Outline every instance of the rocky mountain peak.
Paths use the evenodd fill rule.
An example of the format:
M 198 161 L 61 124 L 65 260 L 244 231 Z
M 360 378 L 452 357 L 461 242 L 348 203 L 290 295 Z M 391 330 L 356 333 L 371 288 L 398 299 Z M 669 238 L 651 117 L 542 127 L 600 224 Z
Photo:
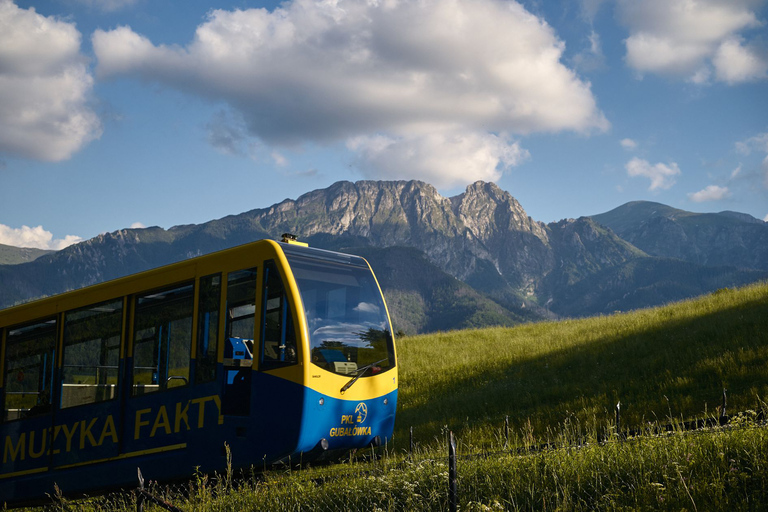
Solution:
M 284 232 L 294 233 L 314 247 L 358 253 L 367 257 L 379 275 L 395 322 L 411 331 L 499 324 L 559 315 L 581 315 L 640 307 L 695 295 L 709 290 L 765 278 L 768 241 L 768 223 L 734 213 L 694 214 L 656 203 L 636 202 L 592 218 L 570 219 L 546 225 L 531 219 L 514 196 L 492 183 L 477 181 L 456 197 L 444 198 L 432 185 L 418 181 L 346 181 L 262 208 L 196 225 L 119 230 L 24 263 L 0 265 L 0 307 L 121 276 L 263 238 L 277 239 Z M 745 267 L 706 268 L 697 265 L 714 262 Z
M 503 231 L 516 231 L 529 232 L 546 243 L 548 237 L 546 226 L 542 223 L 534 221 L 529 217 L 521 205 L 510 193 L 503 190 L 493 183 L 478 181 L 468 186 L 465 192 L 455 197 L 451 198 L 452 208 L 458 218 L 474 236 L 481 240 L 486 241 Z

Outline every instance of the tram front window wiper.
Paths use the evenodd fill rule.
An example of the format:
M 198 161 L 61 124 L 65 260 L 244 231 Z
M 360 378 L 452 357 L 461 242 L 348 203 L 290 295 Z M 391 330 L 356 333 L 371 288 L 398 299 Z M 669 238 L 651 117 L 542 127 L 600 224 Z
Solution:
M 357 369 L 356 371 L 356 375 L 340 389 L 340 393 L 343 394 L 353 385 L 354 385 L 359 378 L 363 376 L 366 371 L 383 362 L 389 358 L 385 358 L 367 365 Z

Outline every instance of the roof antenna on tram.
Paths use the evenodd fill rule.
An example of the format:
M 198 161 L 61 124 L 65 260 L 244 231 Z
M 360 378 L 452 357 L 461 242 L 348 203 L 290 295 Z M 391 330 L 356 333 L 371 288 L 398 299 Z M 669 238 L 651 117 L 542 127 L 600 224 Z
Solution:
M 309 245 L 303 242 L 299 242 L 297 235 L 289 233 L 283 233 L 282 236 L 281 242 L 287 244 L 298 245 L 306 247 Z

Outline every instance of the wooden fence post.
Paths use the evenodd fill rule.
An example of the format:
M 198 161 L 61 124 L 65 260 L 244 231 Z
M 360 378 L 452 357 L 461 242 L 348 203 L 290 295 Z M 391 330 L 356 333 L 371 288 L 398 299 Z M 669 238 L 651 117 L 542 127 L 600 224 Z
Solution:
M 722 401 L 720 412 L 720 425 L 724 425 L 728 422 L 728 418 L 726 409 L 727 407 L 727 389 L 723 388 Z
M 138 494 L 137 498 L 136 507 L 137 512 L 144 512 L 144 499 L 145 501 L 143 490 L 144 492 L 144 479 L 142 474 L 140 468 L 137 468 L 139 484 Z
M 457 512 L 458 508 L 457 472 L 456 463 L 456 445 L 454 436 L 452 431 L 449 431 L 449 508 L 450 512 Z
M 413 458 L 414 446 L 413 427 L 411 426 L 409 430 L 409 458 L 412 462 Z
M 505 417 L 504 429 L 505 443 L 505 450 L 508 449 L 509 445 L 509 417 L 507 414 Z

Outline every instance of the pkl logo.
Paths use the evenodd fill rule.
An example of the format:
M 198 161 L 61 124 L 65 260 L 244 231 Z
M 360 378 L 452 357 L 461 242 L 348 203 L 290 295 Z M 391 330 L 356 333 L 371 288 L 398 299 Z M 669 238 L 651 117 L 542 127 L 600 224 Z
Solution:
M 355 413 L 357 416 L 356 423 L 362 423 L 366 421 L 367 415 L 367 405 L 362 402 L 357 405 L 355 409 Z

